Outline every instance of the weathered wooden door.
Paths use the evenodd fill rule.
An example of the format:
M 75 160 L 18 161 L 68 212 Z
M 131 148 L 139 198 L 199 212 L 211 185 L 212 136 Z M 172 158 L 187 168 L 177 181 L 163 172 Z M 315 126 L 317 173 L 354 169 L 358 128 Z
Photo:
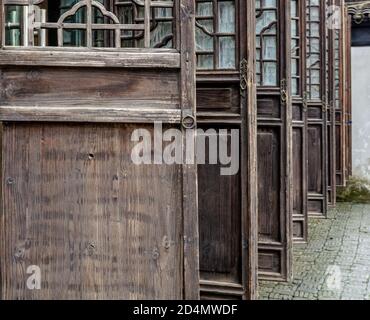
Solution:
M 307 27 L 307 78 L 306 89 L 308 98 L 307 107 L 308 127 L 307 131 L 308 163 L 308 211 L 310 215 L 320 217 L 325 217 L 327 210 L 327 110 L 326 81 L 326 22 L 326 0 L 307 0 L 307 17 L 306 21 Z
M 335 116 L 336 156 L 336 186 L 345 186 L 345 167 L 344 165 L 345 161 L 344 138 L 345 113 L 343 108 L 344 106 L 343 100 L 345 95 L 344 92 L 345 87 L 344 84 L 345 79 L 344 68 L 344 45 L 345 35 L 344 30 L 345 26 L 344 15 L 344 5 L 342 0 L 337 0 L 337 5 L 341 5 L 342 16 L 341 27 L 335 33 L 334 45 L 335 47 Z
M 199 297 L 197 196 L 197 169 L 191 156 L 195 138 L 194 5 L 193 0 L 159 1 L 56 1 L 2 0 L 2 49 L 0 53 L 1 180 L 1 205 L 0 290 L 2 299 L 178 299 Z M 165 163 L 165 147 L 175 151 L 177 158 Z M 171 129 L 180 148 L 171 149 L 172 136 L 167 129 Z M 162 122 L 163 137 L 159 129 Z
M 335 1 L 332 0 L 327 2 L 328 6 L 327 19 L 328 19 L 327 28 L 327 82 L 326 84 L 328 101 L 327 108 L 327 153 L 328 163 L 327 180 L 328 186 L 327 191 L 328 201 L 328 205 L 335 206 L 336 202 L 336 149 L 335 126 L 335 118 L 336 82 L 336 71 L 338 67 L 336 65 L 335 48 L 336 34 L 340 27 L 341 10 L 340 6 L 337 6 Z
M 351 59 L 351 45 L 352 39 L 351 35 L 352 25 L 352 16 L 348 12 L 348 7 L 346 7 L 344 14 L 344 69 L 344 95 L 343 99 L 344 121 L 344 167 L 345 181 L 347 181 L 352 174 L 352 93 L 351 85 L 352 80 Z
M 307 95 L 305 86 L 306 82 L 306 27 L 305 23 L 306 19 L 306 7 L 304 2 L 299 0 L 291 0 L 291 22 L 292 26 L 291 31 L 292 45 L 291 47 L 292 55 L 291 59 L 292 63 L 291 69 L 292 77 L 292 139 L 293 162 L 292 166 L 293 178 L 293 207 L 292 211 L 293 217 L 293 240 L 296 242 L 306 242 L 308 233 L 307 218 L 307 142 L 306 133 L 307 135 Z
M 256 31 L 257 63 L 256 67 L 258 132 L 257 136 L 258 176 L 258 204 L 259 234 L 259 277 L 263 279 L 288 279 L 291 273 L 292 209 L 291 170 L 292 154 L 291 143 L 292 139 L 291 124 L 291 73 L 290 69 L 291 61 L 291 49 L 290 32 L 291 26 L 290 1 L 283 0 L 261 1 L 256 2 Z
M 227 175 L 222 175 L 220 171 L 221 166 L 220 161 L 199 165 L 199 186 L 200 258 L 201 299 L 250 299 L 256 297 L 257 241 L 256 176 L 256 120 L 254 72 L 254 1 L 230 0 L 226 1 L 212 0 L 197 0 L 196 38 L 197 46 L 197 118 L 203 133 L 197 136 L 204 141 L 207 136 L 209 149 L 206 154 L 209 159 L 212 151 L 217 151 L 217 147 L 211 147 L 211 140 L 223 129 L 229 138 L 233 131 L 237 134 L 240 147 L 240 155 L 238 159 L 238 170 Z

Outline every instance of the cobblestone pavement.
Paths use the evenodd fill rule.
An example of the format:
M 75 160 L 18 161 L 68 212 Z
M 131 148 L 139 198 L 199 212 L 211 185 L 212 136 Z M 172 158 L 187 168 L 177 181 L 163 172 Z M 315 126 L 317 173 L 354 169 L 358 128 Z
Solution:
M 370 300 L 370 205 L 354 204 L 344 203 L 346 204 L 338 204 L 336 208 L 331 210 L 328 215 L 328 219 L 309 219 L 309 239 L 308 244 L 294 245 L 294 255 L 293 280 L 289 283 L 259 281 L 259 299 L 279 299 L 322 300 L 343 299 Z

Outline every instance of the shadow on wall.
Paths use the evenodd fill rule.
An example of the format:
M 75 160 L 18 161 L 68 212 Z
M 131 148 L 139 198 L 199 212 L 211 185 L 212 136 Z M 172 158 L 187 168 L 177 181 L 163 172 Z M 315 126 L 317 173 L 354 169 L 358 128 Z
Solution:
M 366 179 L 357 177 L 351 177 L 347 183 L 347 187 L 337 187 L 337 201 L 340 202 L 364 203 L 370 203 L 370 181 Z

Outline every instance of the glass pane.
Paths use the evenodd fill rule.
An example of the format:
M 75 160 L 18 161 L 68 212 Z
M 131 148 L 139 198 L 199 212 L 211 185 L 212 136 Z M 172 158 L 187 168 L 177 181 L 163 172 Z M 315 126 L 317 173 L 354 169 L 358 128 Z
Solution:
M 6 20 L 5 27 L 5 45 L 12 46 L 22 46 L 22 36 L 21 32 L 23 20 L 23 6 L 5 6 L 5 22 Z
M 294 79 L 293 77 L 292 82 L 292 93 L 293 95 L 297 95 L 299 94 L 298 85 L 298 79 Z
M 218 22 L 219 29 L 218 31 L 222 33 L 231 33 L 235 32 L 235 11 L 234 2 L 228 1 L 221 1 L 223 2 L 219 2 L 218 8 L 219 24 Z
M 205 17 L 209 16 L 213 16 L 213 3 L 211 2 L 198 2 L 197 5 L 197 15 L 200 16 L 205 16 Z
M 213 51 L 214 49 L 214 38 L 210 35 L 208 34 L 212 34 L 213 30 L 213 20 L 202 20 L 201 23 L 199 21 L 199 25 L 201 25 L 201 27 L 197 26 L 196 29 L 196 50 L 199 52 L 209 51 Z
M 277 84 L 277 63 L 271 62 L 265 62 L 263 68 L 263 73 L 264 77 L 263 81 L 263 85 L 268 86 L 276 86 Z
M 235 67 L 235 39 L 232 37 L 220 37 L 219 40 L 219 68 L 222 69 L 234 69 Z
M 277 48 L 276 37 L 264 37 L 263 40 L 263 59 L 266 60 L 276 60 L 277 58 Z
M 209 70 L 214 68 L 214 60 L 213 55 L 198 55 L 197 58 L 197 68 L 200 69 L 209 69 Z

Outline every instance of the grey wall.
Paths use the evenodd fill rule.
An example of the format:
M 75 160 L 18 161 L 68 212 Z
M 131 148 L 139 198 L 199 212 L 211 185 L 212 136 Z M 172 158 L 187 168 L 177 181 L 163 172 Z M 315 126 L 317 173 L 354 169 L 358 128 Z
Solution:
M 356 176 L 366 178 L 370 180 L 370 47 L 352 47 L 352 54 L 352 121 L 352 139 L 353 145 L 352 149 L 353 165 L 353 175 Z

